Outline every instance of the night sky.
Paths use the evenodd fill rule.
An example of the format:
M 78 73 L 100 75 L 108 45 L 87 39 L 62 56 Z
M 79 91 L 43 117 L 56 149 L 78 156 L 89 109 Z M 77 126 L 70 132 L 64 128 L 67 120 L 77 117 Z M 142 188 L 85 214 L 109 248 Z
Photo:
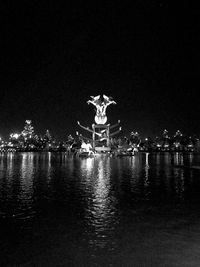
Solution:
M 138 1 L 130 1 L 131 6 L 122 1 L 96 1 L 92 4 L 86 1 L 77 1 L 70 5 L 67 1 L 63 2 L 31 1 L 6 1 L 0 4 L 1 31 L 0 90 L 0 136 L 6 138 L 12 132 L 20 132 L 23 128 L 26 119 L 31 119 L 36 132 L 44 134 L 47 128 L 57 138 L 65 139 L 68 134 L 75 135 L 76 130 L 81 131 L 77 125 L 77 119 L 84 125 L 89 126 L 94 122 L 94 106 L 86 104 L 91 95 L 105 94 L 112 97 L 118 103 L 107 108 L 108 122 L 114 124 L 120 119 L 124 134 L 134 131 L 138 131 L 142 137 L 159 135 L 166 127 L 172 135 L 178 129 L 187 134 L 195 134 L 200 135 L 200 97 L 198 97 L 200 72 L 199 63 L 199 55 L 200 11 L 193 5 L 180 3 L 179 7 L 168 4 L 168 1 Z

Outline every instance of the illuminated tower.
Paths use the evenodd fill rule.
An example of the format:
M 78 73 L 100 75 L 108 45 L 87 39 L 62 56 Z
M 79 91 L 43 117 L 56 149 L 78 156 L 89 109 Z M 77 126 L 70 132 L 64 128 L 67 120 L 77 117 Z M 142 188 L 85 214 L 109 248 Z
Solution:
M 91 139 L 87 138 L 86 137 L 85 139 L 89 139 L 92 143 L 92 147 L 97 151 L 101 152 L 102 151 L 110 151 L 110 138 L 121 131 L 121 127 L 116 131 L 112 133 L 109 131 L 119 125 L 120 121 L 118 119 L 118 122 L 114 125 L 106 124 L 107 120 L 106 111 L 107 107 L 111 104 L 116 104 L 116 102 L 110 97 L 105 96 L 107 95 L 103 95 L 103 100 L 101 100 L 100 95 L 97 96 L 91 96 L 91 100 L 87 101 L 88 104 L 92 104 L 96 107 L 96 111 L 95 118 L 94 117 L 95 122 L 96 123 L 92 124 L 92 130 L 91 128 L 82 126 L 78 121 L 78 125 L 85 130 L 93 134 Z M 84 137 L 82 135 L 81 136 L 84 140 Z

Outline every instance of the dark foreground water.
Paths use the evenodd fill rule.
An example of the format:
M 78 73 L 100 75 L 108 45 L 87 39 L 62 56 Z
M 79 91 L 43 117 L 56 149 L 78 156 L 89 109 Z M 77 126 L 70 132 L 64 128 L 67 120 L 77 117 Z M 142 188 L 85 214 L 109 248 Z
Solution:
M 14 154 L 0 154 L 0 266 L 170 266 L 200 266 L 200 169 L 182 168 L 176 165 L 200 165 L 200 156 L 190 154 L 186 155 L 178 154 L 140 154 L 134 157 L 115 158 L 103 155 L 93 158 L 74 158 L 62 153 L 18 153 Z

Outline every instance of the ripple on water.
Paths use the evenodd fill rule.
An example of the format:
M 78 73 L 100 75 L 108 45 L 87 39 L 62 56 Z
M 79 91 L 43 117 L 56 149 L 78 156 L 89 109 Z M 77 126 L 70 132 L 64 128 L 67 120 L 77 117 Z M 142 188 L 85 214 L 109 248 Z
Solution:
M 197 162 L 199 158 L 179 155 L 141 154 L 135 157 L 113 158 L 103 155 L 99 157 L 84 159 L 68 157 L 64 154 L 42 153 L 16 153 L 11 156 L 4 154 L 0 155 L 0 248 L 3 255 L 0 262 L 16 264 L 26 262 L 32 258 L 36 265 L 47 260 L 50 266 L 56 266 L 56 262 L 60 260 L 64 263 L 73 264 L 78 267 L 80 263 L 86 263 L 92 266 L 98 265 L 103 266 L 123 266 L 124 262 L 131 266 L 135 263 L 139 266 L 145 263 L 152 262 L 152 266 L 170 266 L 170 258 L 177 262 L 173 250 L 176 251 L 178 259 L 183 258 L 188 264 L 188 259 L 192 260 L 194 254 L 187 244 L 194 249 L 193 241 L 196 247 L 200 247 L 198 222 L 200 217 L 198 212 L 200 203 L 199 194 L 200 188 L 199 171 L 174 167 L 174 163 L 187 162 Z

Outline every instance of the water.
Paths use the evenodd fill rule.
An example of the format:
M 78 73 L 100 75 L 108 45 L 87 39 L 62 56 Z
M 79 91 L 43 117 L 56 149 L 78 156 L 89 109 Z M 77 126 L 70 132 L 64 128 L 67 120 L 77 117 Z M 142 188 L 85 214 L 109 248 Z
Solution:
M 168 153 L 160 154 L 148 154 L 142 153 L 133 157 L 118 158 L 104 155 L 100 155 L 94 158 L 75 158 L 63 153 L 9 153 L 0 155 L 0 266 L 171 266 L 200 266 L 200 258 L 199 254 L 200 242 L 200 170 L 179 167 L 179 165 L 200 165 L 200 156 L 191 154 L 184 155 L 177 153 L 172 155 Z

